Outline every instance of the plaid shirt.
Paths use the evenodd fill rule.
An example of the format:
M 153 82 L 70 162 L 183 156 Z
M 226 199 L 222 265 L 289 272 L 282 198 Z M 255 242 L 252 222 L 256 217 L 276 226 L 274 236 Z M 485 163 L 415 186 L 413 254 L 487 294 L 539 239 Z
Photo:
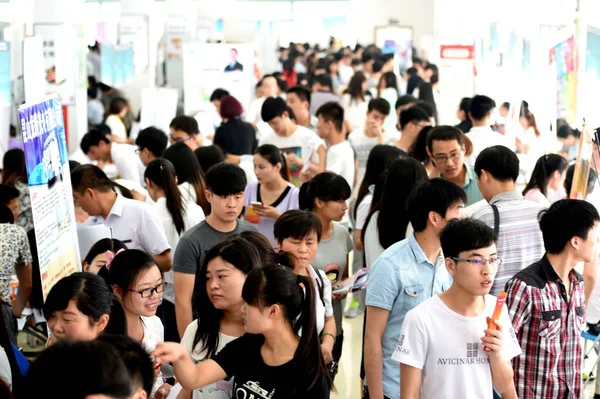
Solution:
M 524 269 L 508 282 L 506 289 L 509 313 L 523 353 L 513 360 L 514 375 L 517 394 L 520 399 L 577 399 L 582 397 L 581 376 L 582 352 L 580 341 L 580 333 L 585 320 L 585 308 L 583 282 L 582 276 L 573 269 L 569 275 L 571 290 L 571 297 L 545 255 L 541 260 Z

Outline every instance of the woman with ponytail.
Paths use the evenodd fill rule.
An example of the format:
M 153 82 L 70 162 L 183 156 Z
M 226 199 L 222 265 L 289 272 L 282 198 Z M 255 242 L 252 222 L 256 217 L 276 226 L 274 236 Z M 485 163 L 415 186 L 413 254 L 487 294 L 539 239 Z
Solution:
M 555 154 L 548 154 L 539 158 L 536 164 L 529 182 L 523 192 L 525 199 L 545 205 L 549 206 L 553 202 L 559 199 L 560 195 L 556 193 L 563 188 L 568 166 L 568 161 L 562 156 Z
M 114 296 L 106 282 L 102 277 L 91 273 L 79 272 L 65 277 L 60 280 L 52 287 L 45 301 L 43 310 L 50 332 L 49 345 L 61 339 L 82 340 L 93 340 L 103 333 L 118 334 L 126 334 L 127 330 L 124 310 L 118 299 Z
M 144 175 L 149 195 L 155 203 L 155 207 L 160 218 L 169 243 L 174 254 L 180 238 L 185 232 L 205 219 L 203 209 L 190 199 L 182 195 L 178 183 L 176 171 L 172 163 L 165 159 L 157 159 L 148 163 Z M 165 335 L 167 340 L 178 342 L 179 336 L 176 323 L 175 314 L 174 273 L 172 270 L 165 273 L 165 281 L 168 283 L 163 295 L 164 300 L 158 312 L 165 326 Z
M 312 212 L 320 220 L 322 227 L 321 239 L 314 259 L 311 264 L 317 270 L 325 272 L 332 285 L 340 285 L 342 281 L 349 277 L 349 254 L 354 248 L 352 239 L 347 229 L 339 223 L 344 216 L 348 207 L 346 202 L 351 194 L 351 189 L 346 180 L 342 176 L 329 172 L 325 172 L 317 175 L 309 182 L 303 184 L 300 190 L 300 203 L 301 209 Z M 331 359 L 338 365 L 342 351 L 342 345 L 344 337 L 342 328 L 343 310 L 343 305 L 342 301 L 347 295 L 339 296 L 333 295 L 332 304 L 337 333 Z M 330 369 L 336 371 L 335 365 Z
M 173 364 L 176 378 L 185 389 L 194 389 L 220 380 L 234 378 L 233 398 L 252 398 L 287 399 L 291 398 L 322 399 L 330 397 L 331 384 L 320 349 L 316 325 L 315 303 L 318 299 L 310 278 L 293 273 L 288 267 L 280 265 L 267 265 L 262 268 L 254 269 L 249 273 L 243 287 L 242 294 L 245 304 L 242 308 L 245 335 L 230 343 L 212 359 L 195 364 L 186 349 L 182 345 L 171 343 L 159 344 L 154 352 L 156 362 Z
M 288 170 L 285 157 L 277 147 L 266 143 L 257 149 L 254 156 L 254 171 L 258 181 L 247 184 L 244 196 L 244 204 L 246 208 L 245 216 L 246 220 L 257 225 L 259 232 L 269 239 L 272 245 L 276 246 L 273 234 L 273 228 L 275 221 L 281 214 L 292 209 L 299 209 L 298 198 L 299 190 L 289 182 Z

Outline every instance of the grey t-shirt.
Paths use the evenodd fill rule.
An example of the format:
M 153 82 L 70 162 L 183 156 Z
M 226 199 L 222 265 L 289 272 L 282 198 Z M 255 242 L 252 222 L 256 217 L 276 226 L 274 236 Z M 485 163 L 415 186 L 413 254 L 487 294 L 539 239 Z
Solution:
M 347 230 L 342 225 L 333 222 L 333 234 L 329 239 L 320 241 L 315 258 L 311 265 L 316 268 L 324 271 L 327 273 L 333 270 L 338 270 L 339 272 L 337 281 L 341 281 L 344 271 L 347 266 L 347 256 L 349 252 L 353 250 L 353 242 Z M 342 333 L 342 324 L 343 314 L 342 301 L 336 300 L 332 300 L 332 304 L 334 316 L 336 323 L 336 332 L 338 336 Z
M 186 232 L 181 238 L 176 249 L 173 262 L 173 270 L 176 272 L 196 275 L 198 271 L 203 264 L 206 252 L 216 245 L 223 241 L 228 237 L 248 230 L 257 231 L 255 226 L 243 220 L 238 220 L 236 228 L 232 231 L 228 232 L 221 232 L 216 230 L 212 227 L 204 220 Z

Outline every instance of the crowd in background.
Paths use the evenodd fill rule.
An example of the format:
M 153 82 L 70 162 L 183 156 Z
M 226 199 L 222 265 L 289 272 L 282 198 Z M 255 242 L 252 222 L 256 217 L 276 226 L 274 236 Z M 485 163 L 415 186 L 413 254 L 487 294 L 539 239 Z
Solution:
M 0 325 L 0 378 L 17 398 L 43 397 L 50 383 L 69 376 L 62 389 L 65 397 L 166 398 L 176 383 L 183 388 L 177 398 L 329 398 L 343 355 L 343 318 L 364 317 L 362 370 L 352 370 L 365 398 L 436 398 L 451 395 L 463 398 L 582 398 L 580 333 L 585 327 L 600 333 L 600 296 L 595 287 L 600 216 L 592 199 L 597 175 L 592 168 L 588 180 L 588 201 L 567 199 L 573 184 L 580 133 L 560 120 L 556 134 L 538 124 L 528 104 L 499 103 L 482 93 L 459 101 L 456 126 L 439 125 L 439 67 L 415 56 L 407 70 L 399 70 L 393 56 L 373 46 L 336 49 L 334 40 L 328 50 L 295 43 L 279 50 L 282 71 L 261 76 L 248 110 L 225 89 L 216 89 L 209 98 L 214 107 L 211 128 L 204 132 L 194 115 L 178 115 L 171 121 L 169 133 L 152 126 L 138 132 L 125 94 L 89 77 L 88 102 L 89 132 L 81 139 L 79 161 L 69 162 L 77 223 L 110 226 L 113 236 L 97 242 L 82 258 L 83 271 L 61 279 L 43 302 L 24 154 L 17 140 L 4 157 L 0 193 L 0 296 L 4 316 Z M 30 367 L 17 348 L 17 320 L 26 306 L 42 309 L 49 332 L 47 348 Z M 350 294 L 345 283 L 360 269 L 368 269 L 368 285 Z M 512 115 L 519 116 L 516 139 L 506 134 Z M 506 305 L 495 315 L 496 295 L 507 292 Z M 12 290 L 11 281 L 18 282 L 18 292 Z

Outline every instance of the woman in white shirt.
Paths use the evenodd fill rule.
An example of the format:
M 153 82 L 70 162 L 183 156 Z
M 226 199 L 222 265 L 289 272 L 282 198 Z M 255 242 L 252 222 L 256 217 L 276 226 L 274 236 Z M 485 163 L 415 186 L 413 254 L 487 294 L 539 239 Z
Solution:
M 366 94 L 367 90 L 367 79 L 363 72 L 357 72 L 350 80 L 348 88 L 342 96 L 341 101 L 344 111 L 345 121 L 349 125 L 346 129 L 350 132 L 364 128 L 366 117 L 368 110 L 368 104 L 369 98 Z
M 164 342 L 164 329 L 160 319 L 155 315 L 166 285 L 162 272 L 152 257 L 143 251 L 132 249 L 117 254 L 107 267 L 109 271 L 109 281 L 114 293 L 120 300 L 124 308 L 127 328 L 127 335 L 142 346 L 149 353 L 153 352 L 158 343 Z M 159 371 L 152 391 L 155 398 L 166 398 L 171 388 L 170 384 L 163 384 L 162 375 Z
M 364 245 L 366 261 L 366 267 L 370 267 L 386 248 L 406 238 L 409 231 L 409 218 L 405 210 L 405 206 L 409 195 L 415 186 L 428 180 L 427 172 L 421 163 L 411 158 L 402 158 L 397 160 L 390 166 L 383 184 L 382 198 L 378 206 L 374 209 L 367 220 L 364 232 Z
M 526 154 L 531 154 L 536 159 L 544 153 L 544 147 L 541 134 L 538 128 L 534 114 L 526 107 L 522 107 L 519 120 L 524 130 L 520 137 L 518 136 L 515 143 L 517 151 Z
M 197 363 L 212 358 L 220 352 L 227 344 L 244 335 L 244 321 L 242 310 L 244 303 L 242 296 L 242 288 L 249 272 L 254 269 L 262 266 L 261 257 L 258 248 L 241 235 L 235 235 L 210 249 L 207 253 L 200 274 L 205 277 L 205 284 L 200 284 L 196 287 L 197 301 L 197 311 L 201 317 L 189 324 L 182 339 L 181 343 L 190 353 L 192 359 Z M 184 390 L 179 394 L 178 399 L 228 399 L 232 397 L 233 379 L 220 381 L 192 391 Z M 271 248 L 271 255 L 275 254 Z
M 205 219 L 204 212 L 200 206 L 183 196 L 177 184 L 177 177 L 175 169 L 172 163 L 165 159 L 156 159 L 147 164 L 144 176 L 148 192 L 154 202 L 153 206 L 157 210 L 170 246 L 175 252 L 180 238 L 184 233 Z M 166 333 L 167 339 L 177 341 L 178 335 L 175 316 L 174 274 L 172 270 L 165 273 L 165 280 L 168 284 L 163 295 L 163 301 L 159 313 L 165 322 Z
M 117 97 L 111 100 L 105 124 L 110 128 L 112 141 L 123 143 L 128 142 L 127 132 L 123 120 L 128 111 L 129 107 L 127 101 L 123 98 Z
M 331 284 L 324 271 L 315 269 L 311 264 L 316 256 L 322 233 L 322 224 L 318 217 L 311 212 L 298 210 L 290 210 L 279 217 L 274 226 L 274 234 L 276 242 L 280 250 L 293 256 L 293 270 L 295 274 L 311 278 L 318 298 L 315 299 L 317 330 L 321 338 L 321 346 L 326 364 L 331 361 L 336 334 L 336 326 L 333 314 L 332 299 L 332 289 Z

